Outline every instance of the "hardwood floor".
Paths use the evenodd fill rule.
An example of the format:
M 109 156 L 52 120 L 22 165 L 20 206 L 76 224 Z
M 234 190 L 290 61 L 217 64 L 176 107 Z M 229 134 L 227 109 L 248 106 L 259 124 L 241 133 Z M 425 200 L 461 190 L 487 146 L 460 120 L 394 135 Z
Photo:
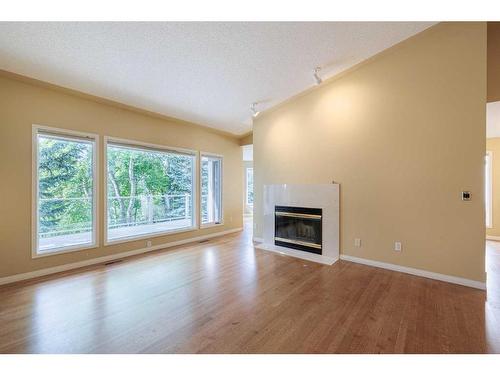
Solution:
M 484 291 L 343 261 L 327 266 L 254 249 L 251 242 L 251 229 L 247 228 L 244 232 L 190 245 L 140 256 L 107 266 L 97 266 L 0 288 L 0 352 L 5 353 L 436 353 L 469 353 L 500 352 L 500 244 L 489 243 L 488 302 Z

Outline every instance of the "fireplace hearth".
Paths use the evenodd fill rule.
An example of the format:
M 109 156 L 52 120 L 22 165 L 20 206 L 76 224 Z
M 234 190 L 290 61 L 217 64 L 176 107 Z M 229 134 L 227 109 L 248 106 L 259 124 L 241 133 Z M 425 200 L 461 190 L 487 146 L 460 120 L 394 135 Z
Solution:
M 274 184 L 272 185 L 264 185 L 263 204 L 262 241 L 256 248 L 319 263 L 331 265 L 339 259 L 339 184 Z
M 275 206 L 275 234 L 274 241 L 275 245 L 304 251 L 322 255 L 322 208 L 295 207 L 291 206 Z

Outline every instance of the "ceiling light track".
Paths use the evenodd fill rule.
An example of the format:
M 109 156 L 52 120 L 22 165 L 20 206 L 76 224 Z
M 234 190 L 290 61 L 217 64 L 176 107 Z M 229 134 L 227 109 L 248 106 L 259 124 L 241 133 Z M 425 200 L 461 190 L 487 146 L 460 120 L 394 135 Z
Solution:
M 317 85 L 319 85 L 321 84 L 323 80 L 322 79 L 319 75 L 320 70 L 321 72 L 321 67 L 316 67 L 313 72 L 313 76 L 315 81 Z
M 252 116 L 255 118 L 259 115 L 260 111 L 258 111 L 256 107 L 257 107 L 258 103 L 257 102 L 253 102 L 255 103 L 252 103 L 251 108 Z

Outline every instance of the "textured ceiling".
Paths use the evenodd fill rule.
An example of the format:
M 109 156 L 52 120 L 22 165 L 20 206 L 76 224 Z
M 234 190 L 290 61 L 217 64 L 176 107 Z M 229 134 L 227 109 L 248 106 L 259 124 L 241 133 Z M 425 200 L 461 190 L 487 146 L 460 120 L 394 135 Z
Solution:
M 313 84 L 312 71 L 315 66 L 324 66 L 322 73 L 327 78 L 431 26 L 431 22 L 320 22 L 316 23 L 296 22 L 220 22 L 215 23 L 199 22 L 182 23 L 168 22 L 41 23 L 20 23 L 0 22 L 0 69 L 9 71 L 172 117 L 194 122 L 236 134 L 243 134 L 251 129 L 250 104 L 263 101 L 259 109 L 268 108 L 308 88 Z

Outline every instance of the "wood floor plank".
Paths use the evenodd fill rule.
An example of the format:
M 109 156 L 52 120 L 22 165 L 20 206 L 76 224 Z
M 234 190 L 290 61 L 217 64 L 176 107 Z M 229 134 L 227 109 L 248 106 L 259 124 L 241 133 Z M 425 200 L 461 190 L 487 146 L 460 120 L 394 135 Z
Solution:
M 500 352 L 500 244 L 488 242 L 488 301 L 484 291 L 343 261 L 328 266 L 255 249 L 251 241 L 251 222 L 244 231 L 208 241 L 133 257 L 108 266 L 100 265 L 0 287 L 0 353 L 471 353 Z

